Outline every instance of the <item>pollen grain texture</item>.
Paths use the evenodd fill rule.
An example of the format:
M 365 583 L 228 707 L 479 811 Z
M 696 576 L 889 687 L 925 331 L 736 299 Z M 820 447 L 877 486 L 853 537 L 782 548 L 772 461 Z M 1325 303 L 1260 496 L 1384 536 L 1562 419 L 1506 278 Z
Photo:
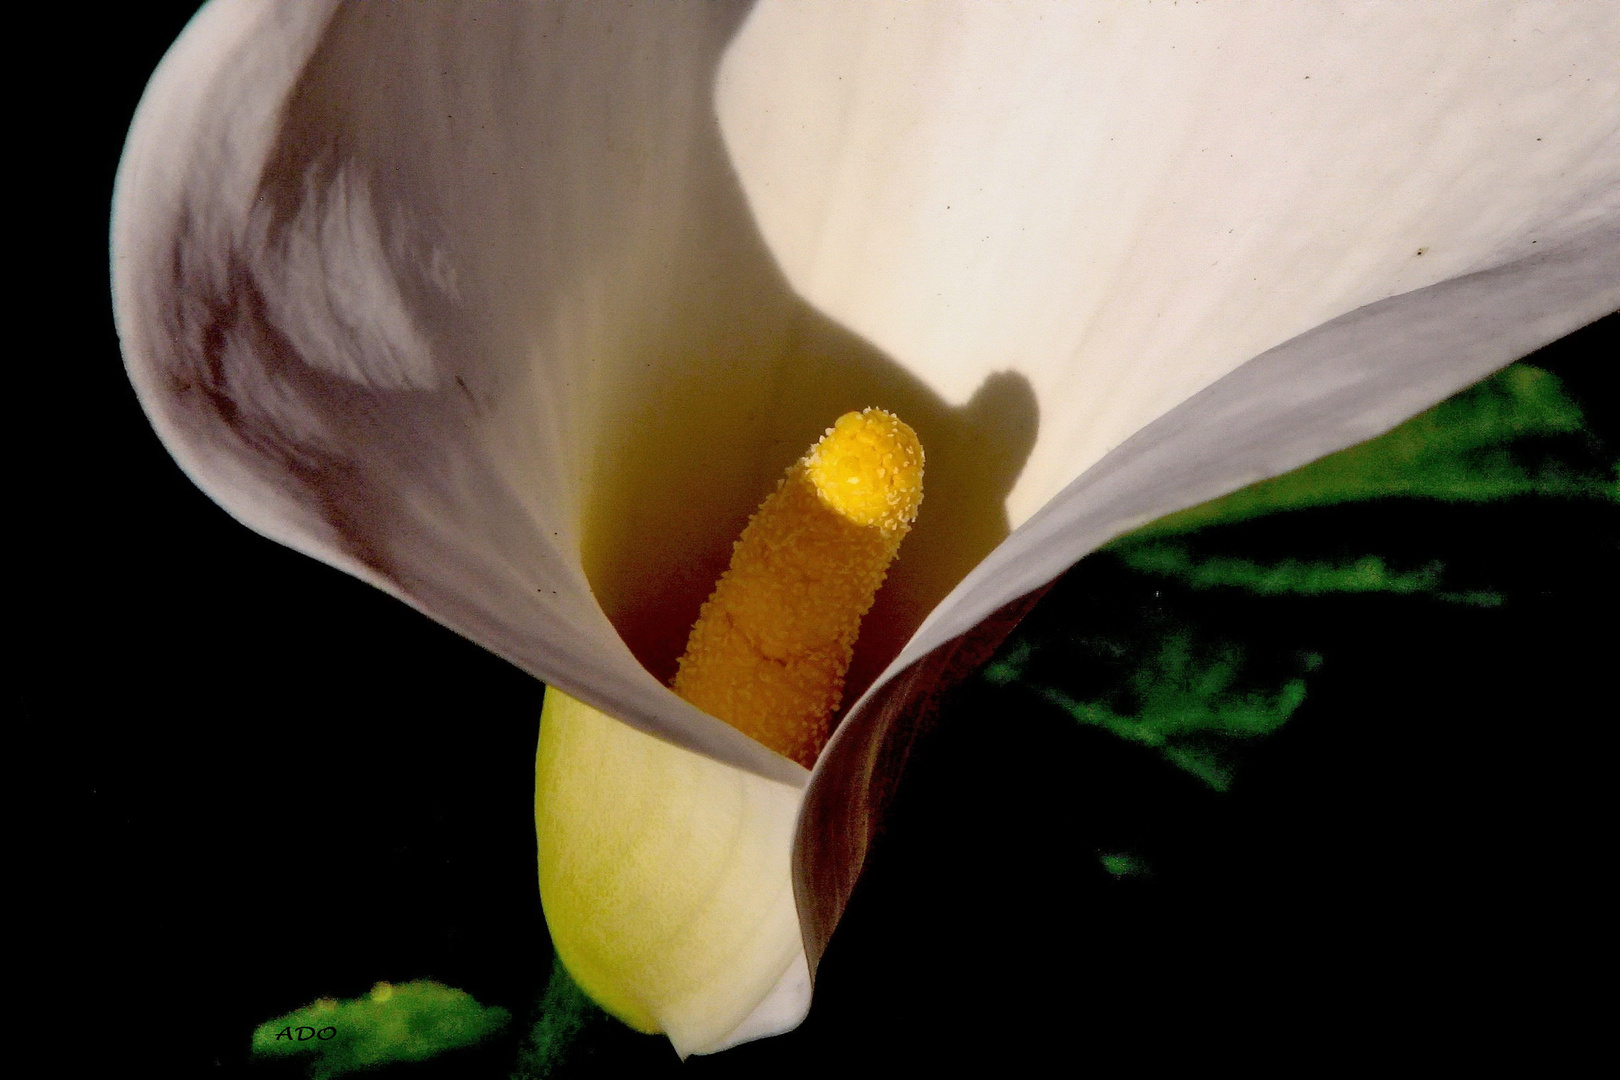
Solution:
M 922 497 L 923 450 L 913 430 L 890 413 L 871 408 L 841 416 L 812 449 L 792 467 L 753 516 L 734 545 L 730 565 L 703 606 L 671 686 L 678 695 L 780 753 L 810 767 L 830 735 L 832 714 L 838 708 L 859 629 L 915 516 Z

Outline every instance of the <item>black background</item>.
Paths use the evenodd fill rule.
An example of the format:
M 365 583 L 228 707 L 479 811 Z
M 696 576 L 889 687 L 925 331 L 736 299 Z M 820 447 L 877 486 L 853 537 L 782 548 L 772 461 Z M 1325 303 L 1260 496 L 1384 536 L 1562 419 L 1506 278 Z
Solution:
M 1617 553 L 1614 507 L 1522 501 L 1484 508 L 1395 505 L 1302 515 L 1274 527 L 1310 537 L 1349 526 L 1425 556 L 1438 547 L 1490 568 L 1511 601 L 1496 609 L 1354 600 L 1316 613 L 1216 594 L 1196 601 L 1234 629 L 1299 620 L 1329 659 L 1300 713 L 1248 757 L 1231 792 L 1218 796 L 1146 751 L 972 683 L 926 745 L 822 970 L 811 1018 L 794 1034 L 678 1066 L 666 1045 L 601 1026 L 568 1063 L 569 1073 L 814 1074 L 852 1066 L 1005 1068 L 1053 1054 L 1062 1067 L 1243 1066 L 1267 1059 L 1305 1069 L 1358 1056 L 1441 1062 L 1525 1052 L 1547 1065 L 1591 1032 L 1598 1008 L 1571 973 L 1607 974 L 1608 915 L 1600 910 L 1597 871 L 1613 848 L 1606 822 Z M 246 1060 L 253 1025 L 324 995 L 357 996 L 379 979 L 434 978 L 515 1012 L 514 1040 L 551 967 L 534 879 L 531 785 L 540 685 L 372 589 L 247 532 L 190 486 L 150 432 L 122 372 L 108 301 L 106 221 L 117 152 L 145 79 L 185 21 L 184 5 L 140 4 L 103 16 L 74 78 L 91 88 L 89 107 L 48 94 L 33 183 L 47 239 L 24 247 L 47 303 L 16 295 L 11 317 L 40 341 L 18 357 L 16 576 L 22 596 L 14 680 L 16 833 L 38 868 L 24 879 L 45 910 L 18 938 L 46 954 L 38 1005 L 63 1028 L 51 1051 L 71 1076 L 94 1063 L 167 1075 L 282 1075 Z M 1615 447 L 1614 318 L 1543 353 Z M 1088 562 L 1045 602 L 1035 628 L 1067 625 L 1129 592 L 1106 557 Z M 399 1075 L 502 1076 L 516 1046 L 510 1042 Z M 1096 857 L 1118 849 L 1146 853 L 1152 874 L 1115 880 Z

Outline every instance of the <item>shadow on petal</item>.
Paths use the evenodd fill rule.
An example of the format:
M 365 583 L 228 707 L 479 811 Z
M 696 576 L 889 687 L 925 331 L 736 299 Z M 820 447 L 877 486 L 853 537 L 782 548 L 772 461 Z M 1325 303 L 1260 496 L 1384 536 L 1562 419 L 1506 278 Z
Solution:
M 1036 397 L 1023 375 L 991 374 L 969 401 L 952 407 L 901 366 L 813 310 L 791 290 L 761 239 L 724 148 L 712 99 L 718 62 L 749 5 L 336 8 L 286 89 L 259 168 L 239 190 L 210 181 L 240 148 L 200 140 L 198 176 L 182 180 L 156 315 L 172 348 L 158 360 L 164 392 L 147 406 L 205 489 L 250 524 L 378 583 L 539 676 L 611 705 L 637 694 L 644 704 L 612 712 L 644 715 L 657 690 L 624 669 L 624 647 L 662 684 L 743 523 L 786 466 L 841 412 L 874 404 L 900 414 L 921 434 L 928 457 L 928 491 L 919 522 L 872 615 L 849 681 L 852 701 L 894 657 L 931 608 L 1009 533 L 1004 502 L 1036 438 Z M 225 108 L 218 126 L 234 133 L 239 117 Z

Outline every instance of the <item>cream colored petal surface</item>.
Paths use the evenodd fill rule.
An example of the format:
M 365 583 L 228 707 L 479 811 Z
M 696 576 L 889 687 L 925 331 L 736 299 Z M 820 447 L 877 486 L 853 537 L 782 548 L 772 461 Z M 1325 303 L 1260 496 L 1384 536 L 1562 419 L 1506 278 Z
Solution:
M 1044 585 L 1101 544 L 1141 524 L 1371 437 L 1533 349 L 1620 306 L 1620 230 L 1610 230 L 1518 264 L 1444 283 L 1365 307 L 1261 355 L 1155 421 L 1084 473 L 1013 534 L 938 607 L 889 671 L 847 716 L 816 764 L 794 855 L 809 954 L 819 958 L 867 853 L 892 778 L 873 766 L 891 758 L 914 738 L 918 712 L 909 706 L 868 708 L 894 674 L 968 633 L 1010 601 Z
M 1013 533 L 934 610 L 884 677 L 892 676 L 1129 528 L 1363 440 L 1620 304 L 1620 11 L 1605 5 L 1143 5 L 1070 3 L 817 5 L 766 1 L 756 8 L 727 55 L 715 93 L 728 149 L 773 255 L 801 294 L 917 372 L 950 403 L 996 372 L 1028 380 L 1037 405 L 1028 460 L 1005 502 Z M 871 761 L 882 759 L 888 721 L 862 714 L 869 690 L 821 759 L 808 797 L 817 826 L 799 837 L 801 878 L 811 892 L 842 892 L 865 855 Z M 810 925 L 831 926 L 823 903 Z
M 884 349 L 950 402 L 963 402 L 991 371 L 1027 376 L 1040 409 L 1033 451 L 1006 503 L 1012 525 L 1026 521 L 1072 480 L 1148 423 L 1255 356 L 1366 304 L 1554 249 L 1620 216 L 1620 8 L 1613 4 L 1490 2 L 1464 4 L 977 2 L 836 4 L 765 0 L 755 8 L 724 61 L 716 96 L 727 143 L 763 233 L 791 283 L 816 306 Z
M 979 3 L 823 5 L 769 0 L 756 6 L 723 61 L 715 96 L 727 147 L 769 247 L 792 285 L 817 306 L 886 350 L 949 402 L 959 402 L 997 372 L 1028 381 L 1034 398 L 1028 458 L 1005 500 L 1008 524 L 1045 523 L 1002 544 L 912 638 L 899 662 L 912 661 L 1134 523 L 1286 469 L 1369 436 L 1540 345 L 1620 305 L 1620 73 L 1620 10 L 1611 5 L 1497 2 L 1470 5 Z M 1136 469 L 1134 505 L 1092 503 L 1079 478 L 1151 443 L 1153 470 Z M 1180 429 L 1218 419 L 1216 397 L 1197 397 L 1263 355 L 1269 359 L 1240 380 L 1246 427 L 1180 438 Z
M 641 1030 L 666 1032 L 680 1053 L 703 1053 L 794 1027 L 808 1010 L 810 988 L 788 870 L 791 839 L 802 790 L 768 781 L 655 739 L 556 691 L 547 691 L 536 768 L 536 806 L 541 894 L 554 947 L 576 981 L 615 1015 Z
M 380 586 L 544 679 L 662 736 L 774 779 L 802 784 L 805 772 L 672 696 L 627 646 L 619 629 L 651 604 L 643 562 L 676 576 L 701 563 L 690 550 L 723 551 L 777 466 L 757 452 L 775 434 L 764 419 L 772 369 L 749 366 L 760 355 L 783 360 L 797 331 L 787 294 L 753 237 L 715 132 L 710 98 L 715 65 L 741 14 L 727 5 L 278 4 L 224 0 L 203 10 L 154 76 L 131 130 L 115 193 L 113 248 L 116 317 L 133 383 L 163 441 L 197 483 L 246 525 Z M 725 437 L 711 438 L 691 409 L 659 409 L 686 393 L 703 397 Z M 659 632 L 696 616 L 693 608 L 663 616 Z M 637 439 L 672 415 L 655 446 Z
M 926 5 L 333 3 L 218 0 L 200 14 L 154 78 L 131 131 L 114 198 L 115 311 L 131 377 L 160 437 L 197 484 L 251 528 L 368 580 L 607 714 L 744 772 L 611 750 L 691 797 L 746 827 L 732 842 L 774 866 L 738 929 L 781 908 L 787 838 L 780 828 L 808 774 L 675 698 L 661 684 L 746 515 L 832 416 L 872 404 L 894 409 L 918 430 L 930 458 L 924 512 L 864 633 L 853 686 L 944 642 L 1123 529 L 1376 433 L 1494 368 L 1618 306 L 1616 16 L 1613 5 Z M 780 1029 L 801 1016 L 808 970 L 776 960 L 780 921 L 752 960 L 723 976 L 730 1005 L 677 1007 L 687 976 L 672 972 L 648 1013 L 691 1050 Z M 808 799 L 864 799 L 848 763 L 880 736 L 855 716 L 837 737 Z M 692 832 L 726 866 L 715 823 Z M 798 856 L 860 861 L 857 844 Z

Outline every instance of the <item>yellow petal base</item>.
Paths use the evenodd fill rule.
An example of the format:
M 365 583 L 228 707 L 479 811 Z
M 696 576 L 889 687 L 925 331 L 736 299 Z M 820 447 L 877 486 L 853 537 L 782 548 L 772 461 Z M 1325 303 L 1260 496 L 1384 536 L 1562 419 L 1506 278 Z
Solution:
M 541 898 L 557 955 L 581 988 L 605 1009 L 639 1031 L 667 1033 L 681 1055 L 719 1050 L 743 1037 L 758 1037 L 795 1026 L 808 1006 L 808 977 L 790 879 L 790 852 L 801 790 L 754 776 L 655 739 L 552 688 L 546 690 L 536 764 L 536 813 Z M 802 1003 L 794 1000 L 797 971 L 803 971 Z

